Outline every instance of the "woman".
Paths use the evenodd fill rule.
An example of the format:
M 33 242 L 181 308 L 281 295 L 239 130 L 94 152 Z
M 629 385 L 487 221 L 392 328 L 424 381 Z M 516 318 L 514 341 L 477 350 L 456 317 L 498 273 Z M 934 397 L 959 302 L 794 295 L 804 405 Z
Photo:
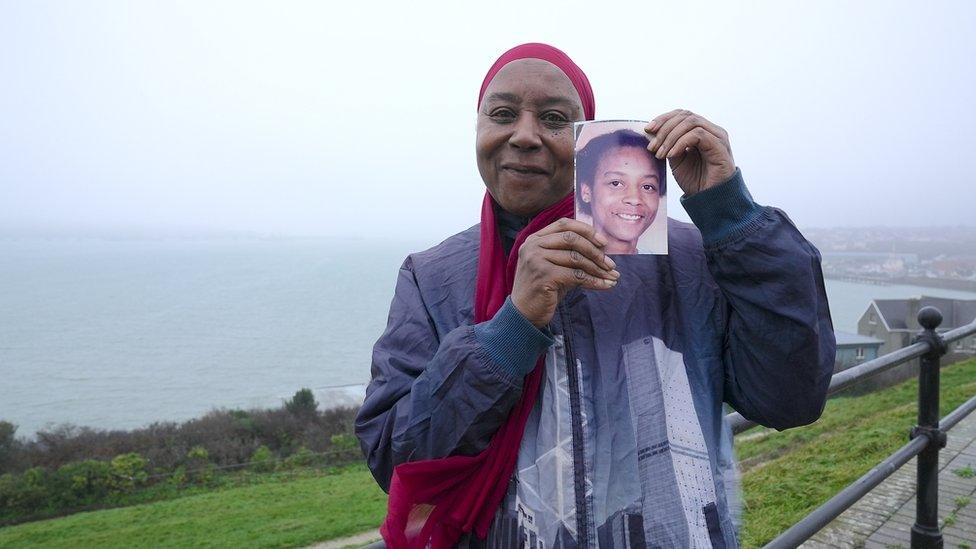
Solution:
M 577 154 L 576 165 L 580 211 L 592 218 L 594 229 L 609 240 L 604 250 L 607 254 L 637 254 L 640 238 L 652 224 L 656 217 L 661 199 L 666 195 L 663 161 L 656 160 L 647 149 L 649 142 L 646 137 L 629 130 L 618 130 L 611 133 L 601 134 L 589 140 Z
M 503 54 L 487 72 L 479 94 L 476 157 L 487 190 L 479 224 L 405 260 L 399 274 L 387 328 L 374 347 L 371 382 L 355 425 L 372 474 L 390 495 L 383 535 L 390 547 L 467 546 L 735 547 L 730 481 L 731 437 L 722 420 L 722 402 L 728 402 L 747 418 L 780 429 L 813 422 L 821 412 L 833 364 L 834 344 L 817 252 L 780 211 L 754 204 L 733 161 L 726 133 L 713 123 L 686 111 L 672 111 L 653 120 L 645 130 L 654 135 L 648 147 L 659 159 L 668 158 L 693 225 L 669 220 L 669 255 L 610 259 L 605 252 L 608 241 L 587 225 L 573 219 L 573 122 L 594 117 L 594 101 L 587 77 L 563 52 L 543 44 L 525 44 Z

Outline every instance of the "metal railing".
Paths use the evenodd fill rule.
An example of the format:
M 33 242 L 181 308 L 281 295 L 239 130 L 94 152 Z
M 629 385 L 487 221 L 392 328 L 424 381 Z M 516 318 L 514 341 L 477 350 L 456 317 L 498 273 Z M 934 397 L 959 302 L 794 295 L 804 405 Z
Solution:
M 834 375 L 830 384 L 829 393 L 834 393 L 915 358 L 920 358 L 917 423 L 910 431 L 910 441 L 875 467 L 765 546 L 767 548 L 794 548 L 807 540 L 910 460 L 917 455 L 916 521 L 911 530 L 911 545 L 912 549 L 944 547 L 938 520 L 938 453 L 946 444 L 948 431 L 976 408 L 976 397 L 971 398 L 940 421 L 938 417 L 940 392 L 939 387 L 941 357 L 947 352 L 950 343 L 976 333 L 976 322 L 941 334 L 936 331 L 943 319 L 941 312 L 933 307 L 924 307 L 918 313 L 917 319 L 923 330 L 912 345 L 859 365 Z M 736 434 L 756 425 L 738 414 L 734 413 L 726 416 Z
M 976 333 L 976 322 L 941 334 L 936 332 L 943 319 L 940 311 L 933 307 L 923 307 L 918 314 L 918 322 L 924 329 L 911 345 L 833 375 L 827 394 L 833 394 L 916 358 L 920 358 L 918 413 L 918 424 L 911 429 L 909 442 L 871 470 L 765 546 L 767 548 L 794 548 L 807 540 L 916 455 L 920 456 L 918 462 L 916 521 L 911 530 L 911 548 L 942 548 L 943 542 L 938 523 L 938 451 L 946 445 L 946 432 L 976 409 L 976 395 L 942 419 L 938 421 L 940 363 L 941 357 L 948 351 L 948 344 Z M 757 425 L 736 412 L 726 416 L 734 433 L 740 433 Z M 379 549 L 386 546 L 380 541 L 369 545 L 366 549 Z

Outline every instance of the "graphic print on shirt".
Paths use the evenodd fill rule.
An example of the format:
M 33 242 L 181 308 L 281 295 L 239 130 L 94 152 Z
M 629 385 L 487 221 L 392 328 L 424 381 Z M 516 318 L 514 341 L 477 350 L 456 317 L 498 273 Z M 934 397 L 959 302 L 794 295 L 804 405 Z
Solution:
M 574 484 L 573 440 L 571 425 L 571 411 L 564 342 L 561 335 L 555 335 L 556 344 L 549 348 L 545 362 L 546 370 L 537 404 L 528 420 L 519 455 L 516 477 L 518 481 L 514 503 L 517 515 L 519 533 L 525 537 L 518 546 L 525 547 L 534 533 L 540 547 L 575 546 L 577 534 L 576 499 Z M 585 490 L 591 490 L 590 481 L 586 480 Z
M 707 450 L 694 406 L 682 354 L 668 349 L 660 338 L 646 337 L 625 345 L 623 351 L 631 409 L 637 445 L 638 472 L 642 489 L 645 538 L 652 543 L 685 547 L 712 547 L 703 510 L 707 504 L 717 501 Z M 673 504 L 677 501 L 681 502 L 680 508 Z

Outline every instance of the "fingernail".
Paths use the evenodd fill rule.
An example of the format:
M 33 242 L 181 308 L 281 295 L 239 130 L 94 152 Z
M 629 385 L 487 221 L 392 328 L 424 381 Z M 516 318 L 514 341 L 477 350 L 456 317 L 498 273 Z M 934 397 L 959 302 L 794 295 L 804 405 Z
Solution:
M 612 277 L 611 279 L 615 281 L 619 279 L 620 278 L 620 274 L 618 270 L 613 270 L 608 274 Z
M 659 149 L 655 155 L 657 159 L 663 159 L 665 156 L 666 151 L 662 148 L 663 149 Z
M 605 262 L 608 267 L 608 268 L 613 269 L 615 268 L 616 264 L 607 254 L 605 257 Z
M 601 246 L 605 246 L 608 242 L 605 237 L 601 234 L 599 233 L 595 233 L 595 238 L 597 241 Z
M 657 143 L 657 138 L 655 137 L 653 138 L 652 138 L 649 144 L 649 147 L 653 150 Z
M 608 287 L 614 287 L 617 283 L 617 281 L 613 280 L 604 279 L 604 284 Z

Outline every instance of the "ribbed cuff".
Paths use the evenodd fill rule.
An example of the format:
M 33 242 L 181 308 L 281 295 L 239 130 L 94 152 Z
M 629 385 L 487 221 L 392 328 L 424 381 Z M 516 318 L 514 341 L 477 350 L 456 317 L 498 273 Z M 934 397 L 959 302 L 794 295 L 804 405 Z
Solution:
M 762 213 L 762 207 L 755 203 L 744 183 L 740 169 L 736 168 L 735 172 L 730 179 L 716 186 L 689 196 L 682 196 L 680 202 L 702 235 L 705 247 L 711 245 L 738 234 L 757 218 Z
M 475 336 L 498 366 L 513 376 L 524 376 L 533 370 L 539 357 L 554 341 L 550 334 L 537 328 L 518 311 L 509 297 L 491 320 L 478 324 L 474 328 Z

